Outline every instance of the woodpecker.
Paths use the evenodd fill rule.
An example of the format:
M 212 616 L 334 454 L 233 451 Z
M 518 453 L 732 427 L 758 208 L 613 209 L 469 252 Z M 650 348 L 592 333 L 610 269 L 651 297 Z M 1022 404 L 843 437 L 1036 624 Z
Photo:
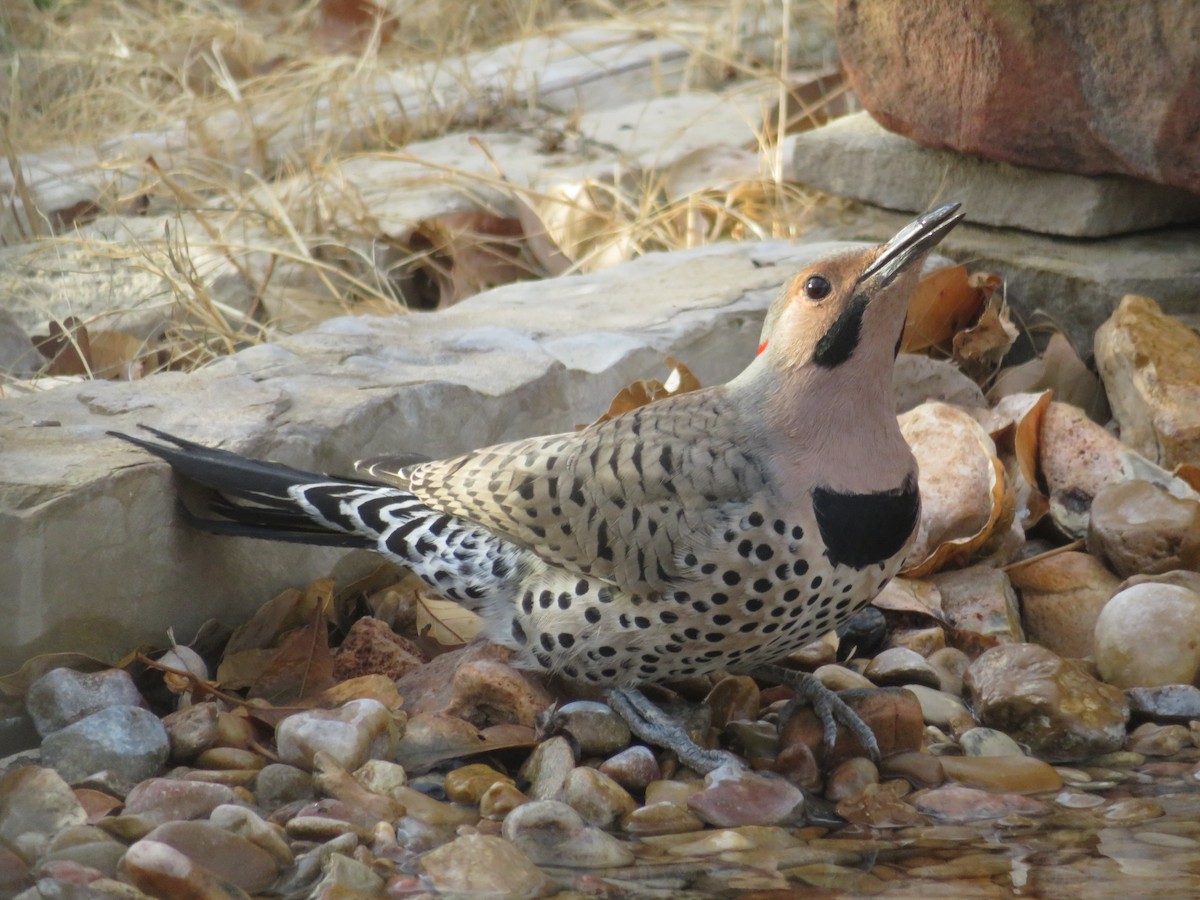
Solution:
M 756 674 L 790 682 L 816 705 L 831 744 L 840 719 L 875 753 L 875 739 L 851 711 L 813 678 L 777 666 L 779 660 L 844 623 L 879 592 L 899 568 L 916 532 L 920 508 L 916 463 L 896 423 L 891 377 L 909 302 L 925 257 L 963 217 L 954 203 L 920 216 L 883 245 L 835 254 L 796 274 L 768 309 L 756 358 L 727 384 L 664 399 L 580 431 L 524 439 L 421 465 L 387 456 L 359 462 L 356 478 L 325 476 L 213 449 L 149 428 L 161 442 L 112 432 L 164 459 L 182 475 L 211 489 L 208 511 L 196 524 L 217 533 L 371 549 L 408 567 L 435 591 L 482 616 L 488 640 L 512 648 L 518 665 L 610 691 L 610 700 L 641 736 L 674 746 L 661 732 L 671 728 L 636 686 L 719 671 Z M 706 770 L 728 761 L 727 754 L 695 748 L 682 751 L 692 767 Z

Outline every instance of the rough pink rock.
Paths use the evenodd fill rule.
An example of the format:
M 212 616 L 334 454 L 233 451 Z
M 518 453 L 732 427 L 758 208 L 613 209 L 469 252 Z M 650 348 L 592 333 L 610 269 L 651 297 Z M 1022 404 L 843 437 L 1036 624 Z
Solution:
M 843 62 L 862 104 L 884 127 L 931 147 L 949 148 L 1001 161 L 1078 174 L 1126 174 L 1200 193 L 1200 5 L 1191 0 L 1113 0 L 1103 3 L 1063 3 L 1058 0 L 969 0 L 956 3 L 913 3 L 906 0 L 838 0 L 837 31 Z

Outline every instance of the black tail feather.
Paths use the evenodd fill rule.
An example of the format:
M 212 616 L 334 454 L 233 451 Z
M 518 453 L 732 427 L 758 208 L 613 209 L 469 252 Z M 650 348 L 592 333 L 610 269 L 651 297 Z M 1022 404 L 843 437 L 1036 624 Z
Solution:
M 133 444 L 165 460 L 181 475 L 211 491 L 206 500 L 206 511 L 222 518 L 214 518 L 194 512 L 184 505 L 184 515 L 194 527 L 216 534 L 251 537 L 279 541 L 356 548 L 374 548 L 374 543 L 362 535 L 330 531 L 302 511 L 288 493 L 288 488 L 315 482 L 337 481 L 352 485 L 375 486 L 371 483 L 354 478 L 335 478 L 274 463 L 256 461 L 228 451 L 207 447 L 140 424 L 142 429 L 169 443 L 160 443 L 114 431 L 107 434 Z

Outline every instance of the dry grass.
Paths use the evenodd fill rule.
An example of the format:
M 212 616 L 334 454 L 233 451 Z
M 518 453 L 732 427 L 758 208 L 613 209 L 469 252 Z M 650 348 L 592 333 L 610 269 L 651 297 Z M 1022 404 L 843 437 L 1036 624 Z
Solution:
M 466 128 L 522 134 L 544 140 L 548 112 L 518 84 L 435 103 L 462 74 L 465 54 L 591 25 L 671 38 L 687 46 L 683 85 L 773 84 L 784 99 L 788 58 L 778 41 L 748 43 L 738 22 L 768 21 L 775 7 L 766 1 L 672 3 L 659 0 L 625 3 L 503 0 L 462 4 L 457 16 L 438 0 L 423 0 L 381 11 L 368 0 L 313 0 L 300 8 L 277 1 L 17 0 L 0 8 L 0 146 L 13 174 L 11 195 L 0 215 L 0 238 L 34 278 L 97 265 L 158 286 L 139 294 L 139 325 L 93 309 L 63 329 L 79 360 L 56 373 L 136 377 L 163 366 L 186 369 L 333 314 L 428 309 L 505 280 L 594 268 L 646 252 L 711 242 L 794 235 L 813 199 L 769 164 L 754 176 L 672 195 L 663 172 L 636 172 L 627 178 L 582 180 L 570 193 L 531 192 L 493 172 L 450 168 L 429 175 L 479 200 L 473 217 L 437 219 L 398 237 L 382 228 L 362 190 L 343 170 L 348 162 L 395 152 L 411 142 Z M 113 146 L 100 179 L 93 173 L 83 200 L 43 179 L 35 164 L 65 147 L 105 145 Z M 97 335 L 115 324 L 137 355 L 123 367 L 90 357 L 77 324 Z M 443 85 L 400 116 L 393 95 L 398 71 Z M 768 111 L 754 144 L 768 163 L 788 124 Z M 805 15 L 829 15 L 826 6 L 808 0 Z M 531 222 L 550 236 L 531 240 Z

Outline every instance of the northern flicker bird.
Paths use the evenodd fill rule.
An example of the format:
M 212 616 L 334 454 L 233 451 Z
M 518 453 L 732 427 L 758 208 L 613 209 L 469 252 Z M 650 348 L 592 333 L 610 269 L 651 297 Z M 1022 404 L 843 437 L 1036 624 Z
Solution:
M 372 549 L 406 566 L 436 591 L 481 615 L 489 640 L 513 649 L 518 665 L 610 690 L 610 701 L 642 737 L 670 744 L 680 736 L 635 686 L 724 670 L 757 674 L 792 684 L 815 704 L 831 744 L 840 719 L 875 753 L 874 737 L 851 711 L 814 678 L 772 664 L 842 624 L 878 593 L 899 568 L 916 530 L 920 505 L 915 461 L 896 423 L 891 378 L 909 300 L 928 252 L 961 220 L 956 203 L 923 215 L 881 246 L 833 255 L 794 276 L 768 310 L 757 356 L 741 374 L 723 385 L 665 399 L 577 432 L 530 438 L 418 465 L 381 458 L 358 463 L 361 480 L 325 476 L 249 459 L 150 430 L 166 444 L 116 434 L 158 455 L 183 475 L 214 490 L 204 528 L 221 533 Z M 706 771 L 729 757 L 693 747 L 682 750 L 688 763 Z

